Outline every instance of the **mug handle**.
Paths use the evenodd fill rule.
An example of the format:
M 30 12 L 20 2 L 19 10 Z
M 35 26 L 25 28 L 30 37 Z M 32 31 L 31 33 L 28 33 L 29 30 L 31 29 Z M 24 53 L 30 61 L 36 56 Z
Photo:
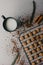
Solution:
M 3 14 L 2 17 L 3 19 L 7 19 L 6 18 Z

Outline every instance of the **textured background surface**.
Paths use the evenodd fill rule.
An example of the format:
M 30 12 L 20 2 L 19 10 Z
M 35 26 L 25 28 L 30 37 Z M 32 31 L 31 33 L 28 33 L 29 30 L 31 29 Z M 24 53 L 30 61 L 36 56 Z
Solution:
M 3 21 L 2 17 L 1 16 L 4 15 L 7 17 L 8 16 L 17 17 L 23 15 L 29 15 L 27 14 L 31 15 L 32 9 L 32 7 L 33 3 L 32 5 L 32 0 L 0 0 L 0 61 L 0 65 L 11 65 L 12 62 L 14 58 L 14 55 L 12 55 L 11 50 L 11 49 L 13 45 L 12 46 L 10 39 L 11 41 L 12 35 L 4 30 L 2 25 Z M 36 13 L 41 14 L 39 13 L 43 13 L 43 0 L 35 0 L 37 5 Z

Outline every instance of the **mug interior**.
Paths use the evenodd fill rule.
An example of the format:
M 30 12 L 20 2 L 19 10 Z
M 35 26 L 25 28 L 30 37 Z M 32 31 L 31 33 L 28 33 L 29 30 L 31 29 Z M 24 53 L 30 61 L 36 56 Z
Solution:
M 13 18 L 9 17 L 11 18 L 8 18 L 4 21 L 3 26 L 5 30 L 10 32 L 14 31 L 17 27 L 17 21 Z

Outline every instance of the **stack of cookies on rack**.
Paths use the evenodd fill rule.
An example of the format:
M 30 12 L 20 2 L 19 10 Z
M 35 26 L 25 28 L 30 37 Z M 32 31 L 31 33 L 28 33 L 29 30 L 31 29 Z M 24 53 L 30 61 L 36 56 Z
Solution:
M 27 32 L 22 33 L 20 36 L 20 43 L 22 44 L 24 51 L 25 52 L 29 62 L 30 62 L 30 65 L 36 65 L 42 62 L 43 62 L 43 24 L 38 25 L 34 26 L 27 30 L 25 31 Z

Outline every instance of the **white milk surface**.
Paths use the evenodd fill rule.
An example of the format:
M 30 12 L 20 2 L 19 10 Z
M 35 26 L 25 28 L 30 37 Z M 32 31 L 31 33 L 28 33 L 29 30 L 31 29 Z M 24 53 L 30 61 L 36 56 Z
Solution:
M 11 31 L 15 30 L 17 28 L 17 24 L 16 20 L 12 19 L 8 19 L 6 25 L 8 30 Z

